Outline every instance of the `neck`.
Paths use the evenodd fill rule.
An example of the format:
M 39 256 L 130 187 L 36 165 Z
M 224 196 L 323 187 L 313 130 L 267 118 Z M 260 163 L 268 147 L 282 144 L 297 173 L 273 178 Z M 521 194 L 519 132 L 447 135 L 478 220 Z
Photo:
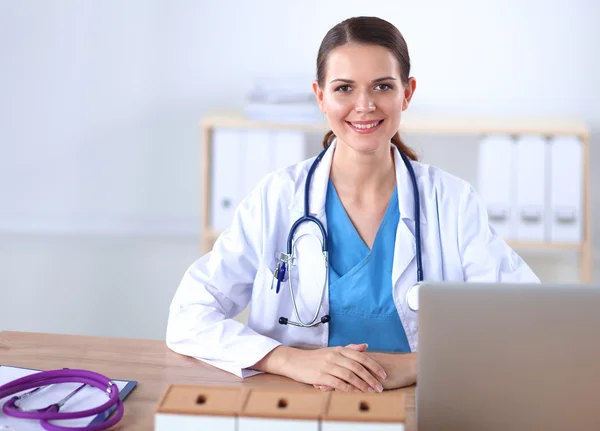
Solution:
M 333 157 L 330 177 L 338 192 L 347 195 L 360 199 L 371 196 L 375 197 L 386 191 L 395 187 L 396 181 L 393 154 L 389 147 L 385 145 L 373 153 L 365 154 L 355 151 L 350 147 L 338 141 Z

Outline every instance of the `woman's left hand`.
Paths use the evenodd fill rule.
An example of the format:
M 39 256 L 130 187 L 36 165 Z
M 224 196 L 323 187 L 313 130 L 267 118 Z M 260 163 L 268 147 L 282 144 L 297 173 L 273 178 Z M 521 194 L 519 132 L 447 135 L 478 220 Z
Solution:
M 362 352 L 366 351 L 368 346 L 366 343 L 362 343 L 364 344 L 350 344 L 346 346 L 345 347 L 353 349 L 357 351 Z M 322 391 L 330 391 L 334 389 L 328 386 L 318 385 L 312 385 L 316 388 L 321 390 Z M 385 383 L 381 383 L 384 387 L 385 390 Z
M 417 353 L 395 353 L 371 352 L 367 353 L 384 368 L 388 377 L 381 382 L 385 390 L 394 389 L 410 386 L 416 384 L 417 372 Z M 367 344 L 350 344 L 345 347 L 364 352 L 367 350 Z M 312 386 L 323 391 L 329 391 L 334 390 L 330 387 L 315 385 Z

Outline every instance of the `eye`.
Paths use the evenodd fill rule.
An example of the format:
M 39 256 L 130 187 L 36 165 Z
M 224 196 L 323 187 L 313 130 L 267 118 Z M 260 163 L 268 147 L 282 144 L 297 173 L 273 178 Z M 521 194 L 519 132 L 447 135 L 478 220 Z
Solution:
M 346 92 L 350 91 L 350 86 L 348 85 L 343 85 L 336 88 L 335 91 L 342 92 Z
M 379 84 L 375 87 L 379 90 L 387 91 L 392 89 L 392 86 L 388 84 Z

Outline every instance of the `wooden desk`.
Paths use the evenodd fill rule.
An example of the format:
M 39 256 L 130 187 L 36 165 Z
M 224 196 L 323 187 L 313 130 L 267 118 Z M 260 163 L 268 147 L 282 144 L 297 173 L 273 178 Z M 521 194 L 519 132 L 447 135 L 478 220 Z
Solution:
M 125 401 L 125 416 L 114 430 L 152 430 L 154 425 L 154 409 L 169 383 L 192 384 L 214 384 L 232 386 L 248 385 L 253 386 L 268 386 L 282 388 L 301 388 L 312 391 L 317 391 L 311 385 L 304 385 L 280 376 L 262 374 L 245 379 L 242 379 L 196 360 L 176 354 L 168 349 L 163 341 L 48 334 L 0 331 L 0 364 L 45 370 L 66 367 L 87 369 L 101 373 L 113 379 L 123 379 L 138 380 L 138 385 Z M 406 413 L 407 417 L 407 430 L 416 430 L 414 396 L 414 387 L 400 390 L 407 393 Z

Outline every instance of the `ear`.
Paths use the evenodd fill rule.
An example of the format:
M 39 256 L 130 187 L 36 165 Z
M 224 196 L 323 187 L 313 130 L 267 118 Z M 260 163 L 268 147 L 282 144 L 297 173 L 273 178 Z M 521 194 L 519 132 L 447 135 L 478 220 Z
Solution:
M 317 80 L 314 80 L 312 84 L 313 91 L 320 109 L 323 114 L 327 114 L 324 107 L 323 96 L 323 91 L 320 87 Z
M 404 86 L 404 99 L 402 107 L 402 110 L 406 110 L 413 96 L 416 89 L 416 79 L 412 77 L 410 78 L 409 79 L 408 84 Z

